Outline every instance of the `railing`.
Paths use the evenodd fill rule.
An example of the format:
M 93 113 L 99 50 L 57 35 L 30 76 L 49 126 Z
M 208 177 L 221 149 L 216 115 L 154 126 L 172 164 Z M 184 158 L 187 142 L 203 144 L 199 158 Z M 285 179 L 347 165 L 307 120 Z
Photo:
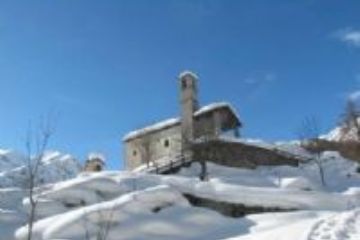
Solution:
M 162 173 L 173 170 L 182 166 L 186 164 L 191 162 L 191 160 L 190 158 L 186 158 L 185 156 L 181 154 L 182 155 L 177 155 L 173 157 L 169 157 L 169 161 L 165 161 L 161 163 L 154 161 L 154 165 L 152 167 L 145 169 L 146 172 L 151 173 L 161 174 Z

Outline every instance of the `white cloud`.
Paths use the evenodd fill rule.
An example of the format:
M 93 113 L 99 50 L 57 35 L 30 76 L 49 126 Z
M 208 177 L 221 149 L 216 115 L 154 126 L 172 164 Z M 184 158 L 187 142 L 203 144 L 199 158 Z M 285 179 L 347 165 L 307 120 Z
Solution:
M 261 98 L 266 95 L 266 93 L 270 90 L 272 85 L 278 81 L 278 77 L 275 73 L 269 72 L 263 72 L 261 73 L 256 73 L 243 79 L 243 83 L 248 85 L 247 86 L 247 101 L 256 101 L 256 100 Z
M 255 84 L 258 82 L 255 78 L 252 78 L 248 77 L 244 79 L 243 82 L 250 85 Z
M 344 29 L 337 32 L 336 35 L 340 40 L 348 44 L 356 47 L 360 47 L 360 30 L 353 30 L 349 28 L 345 29 Z
M 355 79 L 357 83 L 360 83 L 360 73 L 359 73 L 355 75 Z
M 271 73 L 267 73 L 261 76 L 251 77 L 247 77 L 242 81 L 246 84 L 251 85 L 261 85 L 267 83 L 268 83 L 276 81 L 277 77 L 276 74 Z
M 274 74 L 272 73 L 268 73 L 264 76 L 264 80 L 267 82 L 272 82 L 276 80 L 277 78 L 278 77 Z
M 360 90 L 358 90 L 349 94 L 349 99 L 354 101 L 355 100 L 360 100 Z

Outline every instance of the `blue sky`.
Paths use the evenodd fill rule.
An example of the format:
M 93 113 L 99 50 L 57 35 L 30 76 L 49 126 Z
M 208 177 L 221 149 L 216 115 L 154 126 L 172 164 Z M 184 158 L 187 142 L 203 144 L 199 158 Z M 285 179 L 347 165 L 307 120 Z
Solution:
M 0 147 L 24 150 L 24 139 L 29 121 L 35 122 L 50 112 L 56 113 L 56 132 L 52 139 L 51 148 L 71 153 L 82 161 L 89 151 L 101 151 L 107 156 L 109 168 L 122 168 L 122 156 L 121 139 L 126 132 L 152 122 L 177 115 L 179 110 L 176 76 L 184 69 L 189 69 L 200 75 L 200 102 L 204 104 L 215 101 L 224 100 L 231 102 L 237 109 L 244 123 L 243 136 L 271 140 L 291 139 L 296 137 L 296 130 L 306 116 L 316 116 L 325 132 L 337 122 L 347 95 L 359 96 L 360 76 L 360 2 L 327 0 L 275 1 L 256 0 L 240 1 L 179 1 L 175 0 L 133 1 L 93 1 L 89 0 L 61 1 L 26 1 L 0 0 Z

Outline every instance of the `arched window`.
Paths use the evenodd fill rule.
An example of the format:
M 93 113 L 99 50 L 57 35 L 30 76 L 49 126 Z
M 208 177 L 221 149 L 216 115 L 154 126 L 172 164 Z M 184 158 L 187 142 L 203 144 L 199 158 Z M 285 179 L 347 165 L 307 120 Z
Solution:
M 135 150 L 133 150 L 132 155 L 135 157 L 137 155 L 137 151 Z
M 166 148 L 170 146 L 170 142 L 167 138 L 164 142 L 164 147 L 166 147 Z

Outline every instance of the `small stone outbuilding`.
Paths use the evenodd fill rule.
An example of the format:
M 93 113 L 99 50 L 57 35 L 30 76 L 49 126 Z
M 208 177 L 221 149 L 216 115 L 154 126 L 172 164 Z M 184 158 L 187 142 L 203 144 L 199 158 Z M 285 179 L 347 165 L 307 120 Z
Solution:
M 105 159 L 103 155 L 102 154 L 94 153 L 90 153 L 87 158 L 85 162 L 84 169 L 83 171 L 88 172 L 98 172 L 104 170 L 105 166 Z

